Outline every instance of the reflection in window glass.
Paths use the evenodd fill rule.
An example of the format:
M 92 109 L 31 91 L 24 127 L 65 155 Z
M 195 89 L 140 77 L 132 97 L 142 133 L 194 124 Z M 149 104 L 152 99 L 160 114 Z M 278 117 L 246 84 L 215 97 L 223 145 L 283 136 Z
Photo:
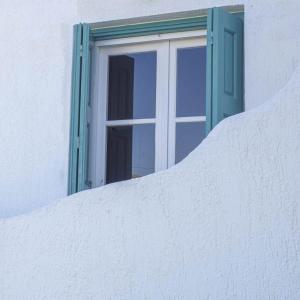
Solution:
M 177 123 L 176 126 L 176 138 L 175 159 L 175 163 L 179 162 L 183 159 L 193 150 L 197 147 L 204 138 L 205 136 L 205 122 L 194 122 L 192 123 Z
M 176 117 L 199 116 L 204 116 L 205 114 L 206 72 L 206 47 L 195 47 L 191 48 L 183 48 L 177 50 L 177 78 L 176 101 Z
M 110 183 L 123 180 L 144 176 L 154 172 L 155 168 L 155 124 L 144 124 L 142 125 L 121 126 L 115 127 L 107 127 L 107 158 L 106 179 L 106 183 Z
M 155 118 L 156 98 L 156 52 L 144 52 L 125 55 L 111 56 L 109 58 L 109 75 L 108 98 L 108 120 L 134 119 L 145 118 Z

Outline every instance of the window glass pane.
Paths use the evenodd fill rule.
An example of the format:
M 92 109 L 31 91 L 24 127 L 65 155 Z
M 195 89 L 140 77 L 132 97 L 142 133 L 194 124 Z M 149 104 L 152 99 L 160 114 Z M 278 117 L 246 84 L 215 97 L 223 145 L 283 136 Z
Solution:
M 194 47 L 192 48 L 183 48 L 177 50 L 177 78 L 176 101 L 176 117 L 197 116 L 205 116 L 205 95 L 206 91 L 205 87 L 206 83 L 206 47 Z
M 155 124 L 144 124 L 142 125 L 111 127 L 107 127 L 107 157 L 106 180 L 107 183 L 143 176 L 154 172 L 155 168 Z
M 179 162 L 183 159 L 193 150 L 198 146 L 205 136 L 205 122 L 193 122 L 189 123 L 177 123 L 176 126 L 176 138 L 175 159 L 175 163 Z
M 109 56 L 109 75 L 108 98 L 108 120 L 134 119 L 139 118 L 155 118 L 156 98 L 156 51 L 152 52 L 147 52 L 113 56 Z

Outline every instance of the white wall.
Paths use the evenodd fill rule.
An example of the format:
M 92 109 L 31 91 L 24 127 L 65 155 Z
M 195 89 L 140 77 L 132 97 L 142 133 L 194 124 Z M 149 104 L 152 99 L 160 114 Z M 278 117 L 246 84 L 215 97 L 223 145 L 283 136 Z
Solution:
M 17 214 L 45 204 L 56 198 L 66 194 L 67 178 L 70 86 L 72 41 L 72 24 L 76 22 L 76 7 L 70 0 L 41 1 L 33 0 L 28 1 L 8 0 L 0 0 L 0 55 L 1 59 L 0 78 L 0 89 L 1 93 L 0 110 L 0 216 Z
M 256 109 L 224 120 L 209 135 L 201 145 L 179 164 L 168 170 L 126 182 L 120 182 L 73 195 L 32 213 L 0 221 L 0 299 L 60 300 L 111 299 L 133 300 L 148 299 L 163 300 L 167 299 L 252 300 L 300 300 L 300 266 L 299 262 L 300 236 L 300 208 L 299 204 L 300 184 L 300 66 L 292 79 L 273 99 Z
M 275 93 L 284 85 L 300 59 L 299 47 L 300 43 L 300 28 L 298 20 L 300 15 L 300 2 L 296 0 L 243 0 L 239 1 L 219 0 L 184 0 L 113 0 L 109 1 L 89 0 L 59 0 L 41 2 L 36 0 L 21 1 L 13 0 L 2 0 L 0 6 L 0 55 L 1 59 L 0 80 L 1 99 L 0 104 L 0 217 L 18 214 L 46 204 L 67 193 L 68 152 L 70 101 L 70 85 L 72 42 L 72 25 L 80 21 L 93 22 L 196 9 L 227 5 L 245 4 L 245 77 L 246 109 L 257 106 Z

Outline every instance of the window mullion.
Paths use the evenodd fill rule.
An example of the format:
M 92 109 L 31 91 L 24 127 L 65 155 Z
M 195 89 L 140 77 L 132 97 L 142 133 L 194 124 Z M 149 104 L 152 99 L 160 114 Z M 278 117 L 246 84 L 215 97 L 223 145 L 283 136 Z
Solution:
M 157 50 L 157 72 L 156 95 L 156 122 L 155 153 L 155 171 L 167 169 L 168 146 L 167 142 L 168 130 L 168 98 L 169 96 L 168 85 L 165 83 L 168 82 L 169 70 L 169 63 L 168 59 L 169 53 L 169 43 L 170 42 L 166 41 L 161 43 Z
M 176 79 L 177 75 L 176 56 L 177 47 L 174 44 L 170 42 L 169 59 L 170 63 L 169 64 L 169 107 L 168 118 L 169 122 L 168 127 L 169 132 L 168 133 L 168 167 L 170 167 L 175 164 L 175 140 L 176 118 Z

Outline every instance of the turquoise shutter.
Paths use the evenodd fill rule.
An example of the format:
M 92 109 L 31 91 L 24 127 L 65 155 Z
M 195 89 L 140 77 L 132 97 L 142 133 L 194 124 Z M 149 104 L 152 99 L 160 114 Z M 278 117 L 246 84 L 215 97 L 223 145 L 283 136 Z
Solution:
M 88 180 L 88 164 L 89 124 L 88 119 L 89 101 L 90 79 L 90 29 L 88 24 L 76 24 L 74 28 L 73 55 L 72 81 L 71 102 L 71 116 L 69 168 L 69 174 L 68 193 L 70 194 L 75 193 L 90 187 L 90 183 Z
M 243 32 L 243 21 L 239 17 L 229 13 L 220 8 L 213 8 L 209 10 L 207 25 L 207 79 L 206 112 L 207 120 L 206 125 L 207 133 L 222 120 L 227 117 L 243 111 Z

